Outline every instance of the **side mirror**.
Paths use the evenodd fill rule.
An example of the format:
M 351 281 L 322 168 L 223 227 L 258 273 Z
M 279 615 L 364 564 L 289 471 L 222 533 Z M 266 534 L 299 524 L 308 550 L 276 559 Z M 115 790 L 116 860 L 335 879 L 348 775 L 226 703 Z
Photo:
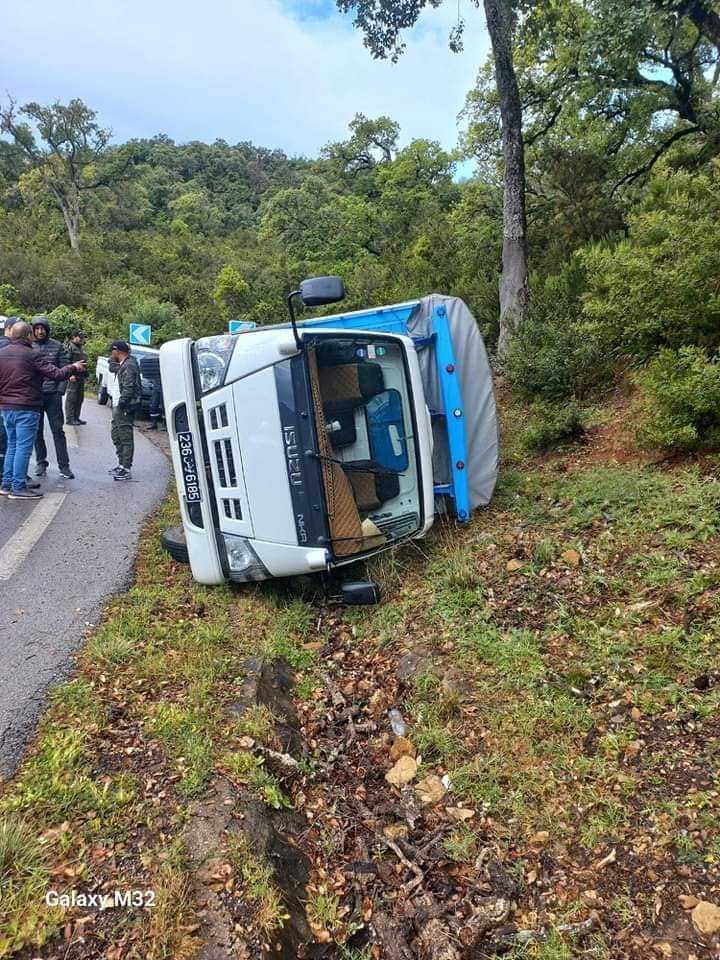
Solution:
M 307 279 L 300 283 L 300 295 L 304 305 L 308 307 L 315 307 L 340 301 L 344 299 L 345 295 L 344 285 L 341 278 L 332 276 Z

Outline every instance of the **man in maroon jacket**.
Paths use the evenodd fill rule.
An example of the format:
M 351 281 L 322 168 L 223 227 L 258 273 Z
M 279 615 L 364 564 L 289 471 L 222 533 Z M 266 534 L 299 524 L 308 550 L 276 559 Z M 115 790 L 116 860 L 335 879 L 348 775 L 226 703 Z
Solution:
M 27 488 L 26 480 L 28 466 L 43 406 L 42 380 L 64 381 L 74 374 L 85 370 L 86 363 L 80 362 L 59 368 L 48 361 L 40 351 L 33 351 L 31 347 L 31 326 L 23 321 L 14 324 L 11 330 L 10 345 L 0 352 L 0 409 L 7 437 L 7 445 L 0 494 L 13 499 L 38 499 L 43 495 Z

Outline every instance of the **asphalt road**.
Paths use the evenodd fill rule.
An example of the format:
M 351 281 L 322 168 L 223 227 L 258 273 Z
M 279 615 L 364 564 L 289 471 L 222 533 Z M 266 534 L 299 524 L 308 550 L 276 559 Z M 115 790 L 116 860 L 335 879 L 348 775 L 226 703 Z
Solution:
M 72 654 L 80 646 L 85 632 L 97 623 L 104 600 L 125 589 L 130 581 L 141 524 L 166 491 L 170 470 L 168 459 L 146 436 L 136 429 L 133 482 L 115 483 L 106 471 L 117 463 L 109 434 L 111 410 L 89 399 L 82 408 L 86 426 L 65 427 L 74 480 L 65 480 L 57 471 L 51 435 L 45 426 L 50 464 L 41 500 L 27 503 L 0 498 L 0 782 L 14 771 L 33 733 L 49 687 L 65 676 L 72 667 Z

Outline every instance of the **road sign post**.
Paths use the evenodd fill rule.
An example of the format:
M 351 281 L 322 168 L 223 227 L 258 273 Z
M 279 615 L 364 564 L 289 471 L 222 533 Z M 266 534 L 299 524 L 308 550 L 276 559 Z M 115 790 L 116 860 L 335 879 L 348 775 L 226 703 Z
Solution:
M 142 346 L 150 346 L 152 333 L 151 326 L 147 324 L 131 323 L 129 326 L 129 343 Z
M 229 330 L 230 334 L 237 334 L 251 330 L 256 328 L 256 322 L 252 321 L 230 320 L 229 323 Z

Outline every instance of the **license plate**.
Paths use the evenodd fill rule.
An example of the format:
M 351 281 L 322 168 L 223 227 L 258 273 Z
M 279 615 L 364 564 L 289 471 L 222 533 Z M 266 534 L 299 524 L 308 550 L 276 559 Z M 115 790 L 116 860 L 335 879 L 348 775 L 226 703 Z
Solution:
M 197 471 L 192 432 L 186 431 L 177 434 L 177 438 L 182 468 L 186 502 L 192 503 L 202 501 Z

